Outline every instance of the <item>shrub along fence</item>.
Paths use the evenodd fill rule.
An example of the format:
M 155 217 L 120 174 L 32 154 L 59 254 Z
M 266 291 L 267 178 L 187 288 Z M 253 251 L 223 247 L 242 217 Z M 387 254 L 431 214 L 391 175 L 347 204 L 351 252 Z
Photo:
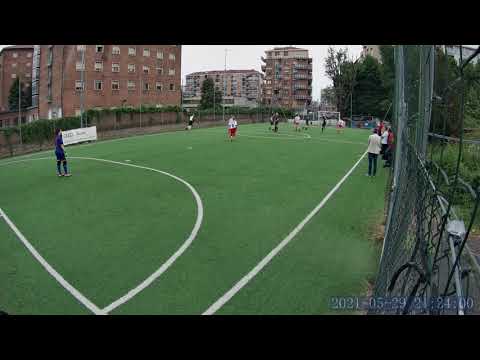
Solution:
M 159 107 L 143 106 L 139 108 L 124 108 L 96 110 L 92 109 L 85 112 L 83 120 L 83 126 L 97 126 L 98 139 L 121 137 L 147 133 L 175 130 L 184 128 L 190 114 L 175 106 Z M 81 117 L 65 117 L 51 120 L 42 119 L 21 125 L 21 130 L 17 127 L 0 129 L 0 158 L 49 149 L 53 147 L 54 131 L 56 127 L 65 130 L 81 128 Z M 284 120 L 293 116 L 293 111 L 280 108 L 268 108 L 264 107 L 250 108 L 233 107 L 226 108 L 224 114 L 221 108 L 216 109 L 198 110 L 192 111 L 195 115 L 195 127 L 218 126 L 223 124 L 230 116 L 234 115 L 239 123 L 267 122 L 273 112 L 278 112 Z

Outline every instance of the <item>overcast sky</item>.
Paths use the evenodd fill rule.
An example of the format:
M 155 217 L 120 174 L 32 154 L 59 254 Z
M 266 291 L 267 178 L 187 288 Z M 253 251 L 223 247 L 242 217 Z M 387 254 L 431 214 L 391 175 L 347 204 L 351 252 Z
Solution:
M 260 57 L 265 55 L 265 51 L 278 46 L 290 46 L 288 45 L 182 45 L 182 82 L 185 83 L 185 75 L 196 71 L 213 70 L 223 70 L 225 65 L 225 48 L 231 50 L 227 52 L 227 69 L 253 69 L 261 71 L 262 62 Z M 324 63 L 329 45 L 292 45 L 294 46 L 308 49 L 311 57 L 313 57 L 313 80 L 312 95 L 315 100 L 319 99 L 321 89 L 331 84 L 330 80 L 325 76 Z M 357 58 L 360 54 L 362 48 L 361 45 L 332 45 L 336 48 L 342 48 L 347 47 L 352 58 Z M 4 47 L 9 45 L 0 45 L 0 49 Z

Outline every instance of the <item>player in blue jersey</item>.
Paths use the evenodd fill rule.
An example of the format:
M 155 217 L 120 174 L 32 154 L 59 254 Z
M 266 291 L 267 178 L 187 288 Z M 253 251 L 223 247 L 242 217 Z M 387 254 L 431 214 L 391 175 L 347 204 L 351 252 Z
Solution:
M 64 176 L 68 177 L 72 175 L 69 172 L 68 174 L 66 155 L 63 143 L 62 135 L 61 131 L 62 130 L 57 128 L 55 131 L 55 153 L 57 160 L 57 175 L 60 177 Z M 63 163 L 64 174 L 62 174 L 61 169 L 61 163 Z

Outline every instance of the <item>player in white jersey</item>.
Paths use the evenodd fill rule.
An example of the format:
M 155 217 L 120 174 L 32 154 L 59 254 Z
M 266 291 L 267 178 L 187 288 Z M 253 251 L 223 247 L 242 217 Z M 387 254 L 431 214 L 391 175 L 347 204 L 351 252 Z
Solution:
M 300 131 L 300 120 L 301 120 L 299 115 L 297 113 L 294 119 L 294 127 L 295 131 Z
M 228 128 L 230 140 L 232 141 L 236 134 L 236 132 L 238 125 L 237 121 L 236 121 L 234 116 L 233 116 L 229 119 L 228 124 Z

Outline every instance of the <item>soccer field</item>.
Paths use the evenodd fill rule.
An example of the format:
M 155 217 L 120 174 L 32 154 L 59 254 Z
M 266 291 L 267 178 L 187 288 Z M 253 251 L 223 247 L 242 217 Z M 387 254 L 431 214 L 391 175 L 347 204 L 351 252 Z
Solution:
M 378 223 L 383 213 L 386 172 L 380 160 L 376 179 L 366 178 L 367 160 L 366 155 L 349 175 L 345 177 L 365 152 L 369 131 L 349 129 L 340 135 L 331 127 L 322 134 L 319 127 L 296 133 L 291 125 L 281 124 L 279 134 L 270 133 L 267 124 L 239 125 L 237 139 L 233 142 L 228 141 L 225 126 L 134 137 L 65 148 L 72 178 L 57 178 L 53 151 L 0 161 L 0 208 L 5 214 L 0 220 L 0 309 L 16 314 L 201 314 L 209 309 L 216 314 L 334 314 L 329 305 L 331 296 L 365 295 L 367 279 L 374 277 L 378 265 L 379 249 L 371 238 L 372 223 Z M 320 204 L 318 212 L 310 213 Z

